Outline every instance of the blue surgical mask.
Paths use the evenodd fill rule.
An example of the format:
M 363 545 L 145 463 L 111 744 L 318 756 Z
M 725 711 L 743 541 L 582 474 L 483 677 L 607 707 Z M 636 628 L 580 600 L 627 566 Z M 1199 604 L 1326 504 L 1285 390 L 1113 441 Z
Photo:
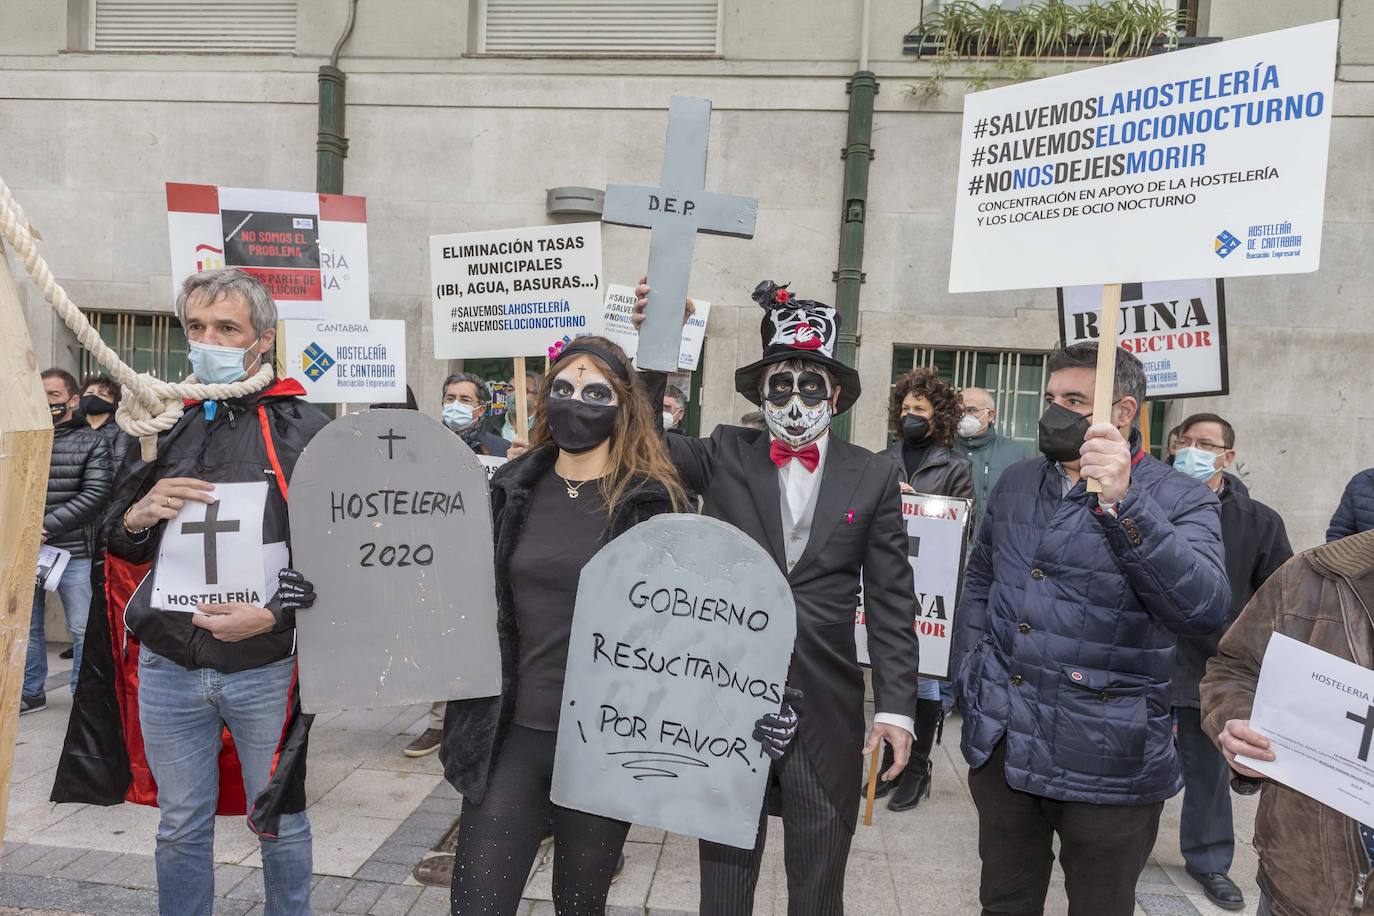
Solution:
M 1209 451 L 1193 447 L 1185 447 L 1178 450 L 1176 454 L 1173 466 L 1175 470 L 1195 479 L 1204 482 L 1212 478 L 1216 472 L 1216 455 Z
M 474 407 L 459 401 L 453 401 L 443 405 L 443 423 L 450 429 L 456 431 L 463 431 L 470 427 L 474 421 Z
M 258 344 L 260 338 L 248 347 L 242 348 L 225 347 L 189 341 L 189 359 L 194 375 L 199 382 L 207 384 L 228 384 L 244 378 L 247 374 L 244 365 L 244 356 Z M 260 354 L 252 365 L 256 365 L 261 358 Z

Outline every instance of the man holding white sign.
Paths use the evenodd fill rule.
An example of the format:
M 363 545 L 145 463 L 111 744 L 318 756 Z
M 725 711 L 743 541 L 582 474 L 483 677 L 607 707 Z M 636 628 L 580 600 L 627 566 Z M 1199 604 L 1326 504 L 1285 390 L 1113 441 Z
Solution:
M 325 416 L 302 401 L 303 387 L 286 379 L 255 395 L 190 405 L 174 427 L 159 436 L 157 461 L 129 463 L 113 500 L 109 526 L 110 578 L 143 577 L 124 610 L 123 621 L 138 647 L 136 682 L 119 657 L 103 665 L 137 694 L 138 728 L 124 727 L 134 772 L 98 768 L 84 748 L 109 746 L 101 735 L 121 724 L 82 714 L 80 693 L 63 759 L 88 776 L 54 790 L 54 800 L 117 804 L 126 796 L 151 801 L 142 758 L 156 783 L 156 803 L 161 810 L 155 858 L 161 912 L 209 912 L 214 898 L 214 814 L 233 813 L 233 797 L 242 786 L 250 827 L 260 837 L 267 897 L 275 914 L 308 914 L 312 867 L 311 832 L 305 816 L 304 765 L 308 719 L 300 714 L 296 683 L 294 612 L 313 603 L 313 588 L 287 566 L 287 494 L 289 478 L 306 443 L 326 424 Z M 198 382 L 230 384 L 255 371 L 273 348 L 277 313 L 270 294 L 260 281 L 235 267 L 193 274 L 184 281 L 175 309 L 189 339 L 191 364 Z M 227 775 L 222 794 L 219 756 L 226 727 L 232 739 L 242 778 Z
M 1266 582 L 1222 640 L 1201 684 L 1203 728 L 1217 743 L 1233 769 L 1232 789 L 1243 794 L 1261 793 L 1253 841 L 1259 856 L 1260 915 L 1297 916 L 1308 913 L 1365 913 L 1374 833 L 1365 825 L 1374 823 L 1374 768 L 1370 768 L 1374 713 L 1374 629 L 1368 612 L 1374 608 L 1374 532 L 1365 532 L 1315 548 L 1295 557 Z

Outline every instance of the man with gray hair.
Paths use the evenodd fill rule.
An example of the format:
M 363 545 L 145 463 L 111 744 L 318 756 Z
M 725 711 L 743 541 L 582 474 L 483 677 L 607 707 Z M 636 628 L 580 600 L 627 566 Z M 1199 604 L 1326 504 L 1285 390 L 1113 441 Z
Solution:
M 1184 787 L 1169 703 L 1175 637 L 1216 632 L 1225 621 L 1231 595 L 1222 552 L 1218 498 L 1207 488 L 1146 454 L 1136 424 L 1146 390 L 1144 369 L 1133 353 L 1118 350 L 1109 423 L 1092 424 L 1098 346 L 1075 344 L 1051 354 L 1038 442 L 1043 459 L 1013 464 L 993 490 L 967 571 L 956 621 L 956 680 L 963 717 L 962 751 L 970 767 L 969 785 L 978 812 L 982 907 L 985 913 L 1043 912 L 1057 833 L 1071 915 L 1125 916 L 1136 911 L 1135 884 L 1153 848 L 1164 802 Z M 1088 493 L 1088 481 L 1098 482 L 1101 493 Z
M 273 556 L 288 557 L 287 485 L 299 455 L 328 418 L 301 399 L 305 390 L 294 380 L 283 378 L 267 389 L 243 397 L 192 404 L 173 428 L 159 435 L 155 462 L 131 461 L 118 483 L 108 518 L 111 621 L 122 618 L 138 649 L 133 658 L 111 657 L 109 639 L 102 640 L 103 665 L 89 665 L 103 683 L 81 682 L 53 799 L 115 805 L 125 796 L 150 802 L 154 783 L 160 815 L 155 858 L 161 912 L 210 912 L 214 899 L 214 814 L 234 813 L 232 795 L 220 796 L 222 732 L 230 734 L 240 772 L 224 771 L 227 787 L 241 779 L 250 828 L 259 835 L 269 911 L 286 916 L 308 913 L 312 870 L 311 831 L 305 816 L 304 771 L 308 718 L 301 714 L 295 679 L 295 612 L 313 604 L 313 588 L 295 571 L 275 563 L 260 600 L 199 603 L 187 612 L 155 608 L 152 593 L 163 539 L 187 504 L 219 505 L 221 484 L 255 485 L 264 488 L 261 565 Z M 231 268 L 197 273 L 184 281 L 175 309 L 189 340 L 191 365 L 198 382 L 229 384 L 254 374 L 273 349 L 277 312 L 269 291 L 250 274 Z M 94 761 L 84 748 L 119 748 L 120 740 L 102 732 L 120 727 L 117 717 L 92 714 L 102 708 L 98 687 L 111 692 L 114 679 L 130 686 L 136 664 L 138 729 L 125 728 L 128 757 L 109 753 Z M 212 536 L 230 530 L 227 509 L 217 530 L 207 509 L 203 523 L 208 583 Z

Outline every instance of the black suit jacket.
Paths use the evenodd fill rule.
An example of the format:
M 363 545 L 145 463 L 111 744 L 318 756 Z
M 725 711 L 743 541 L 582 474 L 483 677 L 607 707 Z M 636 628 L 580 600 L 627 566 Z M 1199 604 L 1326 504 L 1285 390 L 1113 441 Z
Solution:
M 797 638 L 788 683 L 804 691 L 800 729 L 807 751 L 834 806 L 852 829 L 857 816 L 864 732 L 864 681 L 856 656 L 854 626 L 862 571 L 876 711 L 914 716 L 917 696 L 918 646 L 914 629 L 915 595 L 900 502 L 898 467 L 890 459 L 832 437 L 828 445 L 809 544 L 788 577 L 797 607 Z M 674 463 L 686 487 L 704 496 L 703 513 L 736 526 L 768 550 L 786 575 L 778 470 L 769 457 L 770 436 L 764 431 L 722 425 L 707 440 L 675 435 L 665 437 Z

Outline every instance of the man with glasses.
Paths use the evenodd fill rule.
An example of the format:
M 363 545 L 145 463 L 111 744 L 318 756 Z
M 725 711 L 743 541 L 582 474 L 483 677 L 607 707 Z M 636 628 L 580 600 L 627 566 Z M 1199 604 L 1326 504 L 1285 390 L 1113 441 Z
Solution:
M 955 440 L 955 451 L 971 463 L 974 488 L 974 501 L 969 543 L 973 543 L 990 494 L 1004 471 L 1016 463 L 1030 457 L 1027 449 L 1021 444 L 999 433 L 996 428 L 997 411 L 993 395 L 983 388 L 969 387 L 962 389 L 963 415 L 959 423 Z
M 1222 538 L 1231 593 L 1230 611 L 1224 629 L 1209 635 L 1178 635 L 1170 692 L 1183 766 L 1185 785 L 1180 828 L 1180 845 L 1188 873 L 1199 882 L 1209 900 L 1225 910 L 1239 910 L 1245 905 L 1241 891 L 1228 876 L 1234 849 L 1229 766 L 1201 725 L 1199 685 L 1209 659 L 1216 655 L 1221 638 L 1262 584 L 1293 555 L 1281 516 L 1249 495 L 1224 472 L 1236 462 L 1235 433 L 1232 425 L 1220 416 L 1205 413 L 1192 415 L 1181 423 L 1172 440 L 1175 470 L 1204 483 L 1220 498 Z

